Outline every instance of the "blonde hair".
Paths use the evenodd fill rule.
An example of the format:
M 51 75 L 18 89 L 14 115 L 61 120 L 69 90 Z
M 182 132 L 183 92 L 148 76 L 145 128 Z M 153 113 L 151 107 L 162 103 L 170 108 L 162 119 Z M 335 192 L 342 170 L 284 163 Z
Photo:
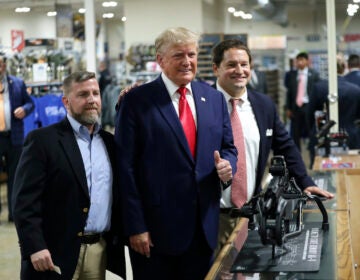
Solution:
M 196 47 L 198 47 L 198 42 L 200 39 L 200 35 L 183 27 L 177 27 L 175 28 L 171 28 L 167 29 L 164 31 L 156 38 L 155 43 L 155 49 L 157 54 L 162 54 L 171 46 L 175 45 L 192 44 L 196 44 Z

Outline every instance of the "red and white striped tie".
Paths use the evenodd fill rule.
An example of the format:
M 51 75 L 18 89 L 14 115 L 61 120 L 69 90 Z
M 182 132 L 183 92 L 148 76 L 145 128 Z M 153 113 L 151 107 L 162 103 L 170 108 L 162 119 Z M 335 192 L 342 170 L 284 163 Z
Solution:
M 237 170 L 233 177 L 231 187 L 231 201 L 237 208 L 241 208 L 247 200 L 247 182 L 246 163 L 245 144 L 243 131 L 240 119 L 236 109 L 237 105 L 240 101 L 239 99 L 231 99 L 232 109 L 230 116 L 233 134 L 234 142 L 238 152 Z

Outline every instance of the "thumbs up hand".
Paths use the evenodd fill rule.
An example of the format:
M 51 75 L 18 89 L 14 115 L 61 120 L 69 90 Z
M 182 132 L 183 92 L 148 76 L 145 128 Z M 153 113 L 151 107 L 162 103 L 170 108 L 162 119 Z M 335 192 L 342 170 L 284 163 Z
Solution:
M 219 151 L 214 151 L 214 160 L 216 169 L 219 177 L 222 182 L 227 182 L 232 179 L 232 169 L 231 165 L 229 161 L 221 158 L 220 155 Z

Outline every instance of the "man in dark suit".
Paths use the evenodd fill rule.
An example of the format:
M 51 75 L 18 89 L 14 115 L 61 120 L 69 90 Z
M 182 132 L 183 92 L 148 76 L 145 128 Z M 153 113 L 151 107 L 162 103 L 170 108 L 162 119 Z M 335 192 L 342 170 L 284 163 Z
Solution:
M 313 93 L 313 86 L 319 79 L 319 74 L 313 69 L 309 68 L 309 62 L 308 53 L 302 52 L 296 56 L 296 66 L 297 70 L 290 71 L 288 75 L 286 85 L 287 85 L 286 108 L 286 115 L 291 121 L 290 133 L 295 143 L 301 152 L 301 138 L 307 138 L 309 133 L 309 125 L 306 121 L 307 110 L 307 106 L 309 99 Z
M 3 156 L 5 157 L 7 177 L 7 192 L 8 214 L 8 221 L 12 222 L 13 220 L 11 199 L 13 190 L 13 184 L 16 167 L 19 159 L 24 138 L 24 128 L 23 119 L 33 111 L 34 107 L 34 103 L 27 93 L 25 84 L 22 79 L 6 74 L 6 57 L 4 54 L 0 54 L 0 160 Z M 0 212 L 1 210 L 1 201 L 0 203 Z
M 306 169 L 300 154 L 296 146 L 280 120 L 277 111 L 276 106 L 269 96 L 247 88 L 246 86 L 251 78 L 250 66 L 252 57 L 250 51 L 242 41 L 235 39 L 221 41 L 213 50 L 213 66 L 214 72 L 217 77 L 216 88 L 223 93 L 227 101 L 229 113 L 232 111 L 231 99 L 236 99 L 240 100 L 241 105 L 236 106 L 237 113 L 241 121 L 244 138 L 239 140 L 245 142 L 245 147 L 246 175 L 247 179 L 246 190 L 247 195 L 242 201 L 248 201 L 252 196 L 261 192 L 262 188 L 261 182 L 264 174 L 270 151 L 271 149 L 274 155 L 284 155 L 291 177 L 294 177 L 299 186 L 304 192 L 316 194 L 329 198 L 333 198 L 333 195 L 316 187 L 314 182 L 307 174 Z M 229 212 L 234 206 L 231 198 L 232 186 L 223 190 L 222 197 L 220 202 L 221 206 L 218 252 L 228 239 L 239 219 L 229 217 Z M 237 136 L 234 131 L 234 138 L 236 143 Z M 239 157 L 238 161 L 245 160 Z
M 347 81 L 355 84 L 358 86 L 360 86 L 360 59 L 359 55 L 355 54 L 351 54 L 348 59 L 348 69 L 349 71 L 344 77 Z
M 124 277 L 125 272 L 124 251 L 121 235 L 121 224 L 119 204 L 119 185 L 115 164 L 115 147 L 113 135 L 101 129 L 99 122 L 101 107 L 100 91 L 94 72 L 73 72 L 64 81 L 64 91 L 63 102 L 67 110 L 67 117 L 59 123 L 30 132 L 26 138 L 23 150 L 16 173 L 14 188 L 14 220 L 18 235 L 22 258 L 21 265 L 21 279 L 105 279 L 105 267 Z
M 339 131 L 345 130 L 348 135 L 347 145 L 351 149 L 360 149 L 360 127 L 355 125 L 355 121 L 360 119 L 360 87 L 354 84 L 349 82 L 342 76 L 345 69 L 345 63 L 341 57 L 337 57 L 338 89 L 338 115 L 339 119 L 334 121 L 338 122 Z M 308 117 L 309 121 L 312 125 L 311 129 L 313 141 L 316 145 L 317 141 L 315 137 L 316 131 L 314 115 L 316 111 L 323 111 L 324 105 L 328 106 L 328 97 L 329 91 L 328 80 L 322 80 L 314 85 L 314 95 L 310 97 Z
M 117 119 L 115 134 L 120 165 L 120 177 L 122 188 L 125 234 L 129 236 L 131 261 L 135 280 L 150 279 L 197 280 L 204 279 L 212 263 L 213 250 L 217 243 L 219 204 L 221 190 L 220 181 L 227 184 L 236 168 L 236 150 L 234 146 L 229 118 L 224 97 L 206 84 L 193 81 L 197 69 L 198 35 L 185 28 L 172 28 L 164 31 L 155 41 L 156 59 L 162 70 L 161 75 L 156 80 L 133 89 L 123 97 Z M 184 91 L 178 94 L 179 87 Z

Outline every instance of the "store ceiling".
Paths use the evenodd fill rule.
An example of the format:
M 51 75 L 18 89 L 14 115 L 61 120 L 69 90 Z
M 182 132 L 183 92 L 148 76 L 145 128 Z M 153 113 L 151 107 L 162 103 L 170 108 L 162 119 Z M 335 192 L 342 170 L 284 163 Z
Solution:
M 18 7 L 30 7 L 32 11 L 43 12 L 47 12 L 54 9 L 56 4 L 60 4 L 71 5 L 74 12 L 77 12 L 79 8 L 84 8 L 84 0 L 0 0 L 0 4 L 1 10 L 13 10 Z M 123 7 L 123 0 L 94 0 L 95 4 L 95 9 L 97 17 L 100 19 L 103 13 L 113 12 L 115 14 L 115 18 L 120 18 L 124 16 Z M 118 3 L 117 7 L 111 8 L 105 8 L 101 6 L 104 1 L 113 1 Z
M 42 11 L 46 12 L 50 9 L 54 9 L 55 4 L 70 4 L 73 8 L 75 13 L 80 8 L 84 6 L 84 0 L 0 0 L 1 10 L 12 10 L 18 7 L 22 7 L 26 6 L 31 8 L 32 10 L 42 12 Z M 271 5 L 276 9 L 283 9 L 287 8 L 298 9 L 316 9 L 325 11 L 326 5 L 326 0 L 269 0 Z M 101 17 L 103 13 L 111 11 L 115 13 L 115 18 L 121 18 L 124 14 L 123 4 L 124 0 L 112 0 L 118 3 L 118 6 L 114 8 L 105 8 L 101 6 L 102 2 L 110 0 L 94 0 L 97 17 Z M 212 4 L 218 1 L 222 1 L 225 7 L 233 4 L 236 7 L 241 7 L 249 9 L 258 8 L 260 0 L 201 0 L 207 3 Z M 335 4 L 336 12 L 346 12 L 347 4 L 354 2 L 351 0 L 334 0 Z M 269 12 L 265 10 L 264 13 Z

